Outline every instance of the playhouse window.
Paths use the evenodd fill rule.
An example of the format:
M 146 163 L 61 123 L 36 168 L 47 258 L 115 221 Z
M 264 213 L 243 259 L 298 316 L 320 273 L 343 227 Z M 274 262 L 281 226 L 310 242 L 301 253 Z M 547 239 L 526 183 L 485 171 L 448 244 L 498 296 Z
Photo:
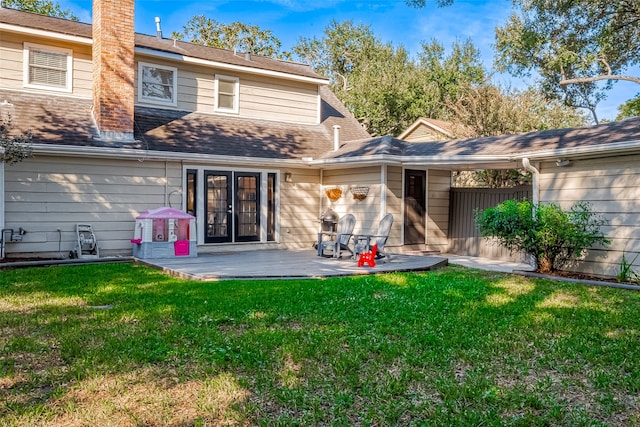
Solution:
M 168 235 L 168 225 L 167 220 L 163 219 L 154 219 L 152 228 L 153 234 L 152 238 L 154 242 L 163 242 L 167 241 Z

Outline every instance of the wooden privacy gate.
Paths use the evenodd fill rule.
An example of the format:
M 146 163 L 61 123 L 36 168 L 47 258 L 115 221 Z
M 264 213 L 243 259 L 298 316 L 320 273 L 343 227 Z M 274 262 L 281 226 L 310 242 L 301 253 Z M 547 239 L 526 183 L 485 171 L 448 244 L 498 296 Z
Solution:
M 488 258 L 521 262 L 526 261 L 523 254 L 511 253 L 491 240 L 481 237 L 475 223 L 475 209 L 481 211 L 494 206 L 506 200 L 513 199 L 519 200 L 532 198 L 532 186 L 522 186 L 510 188 L 450 188 L 450 197 L 449 252 L 460 255 L 484 257 Z

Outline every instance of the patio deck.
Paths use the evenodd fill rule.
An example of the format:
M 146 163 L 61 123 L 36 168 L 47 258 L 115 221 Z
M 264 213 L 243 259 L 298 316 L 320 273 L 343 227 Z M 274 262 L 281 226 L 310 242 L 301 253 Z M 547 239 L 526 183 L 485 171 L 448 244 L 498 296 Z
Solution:
M 338 259 L 319 257 L 315 250 L 260 250 L 254 251 L 229 252 L 213 254 L 200 254 L 195 258 L 181 257 L 166 259 L 146 259 L 137 261 L 155 268 L 161 269 L 167 273 L 179 277 L 204 281 L 210 281 L 234 279 L 289 279 L 318 278 L 361 275 L 400 271 L 426 271 L 449 264 L 446 257 L 436 256 L 392 254 L 390 262 L 377 262 L 374 268 L 366 266 L 358 268 L 356 261 L 346 257 Z

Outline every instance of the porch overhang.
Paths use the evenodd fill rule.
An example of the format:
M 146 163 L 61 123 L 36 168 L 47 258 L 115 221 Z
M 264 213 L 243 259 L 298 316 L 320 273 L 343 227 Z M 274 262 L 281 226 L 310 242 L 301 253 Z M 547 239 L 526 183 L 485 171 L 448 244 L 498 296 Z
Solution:
M 321 159 L 309 161 L 309 166 L 313 166 L 328 169 L 343 168 L 347 166 L 369 166 L 387 164 L 385 165 L 412 167 L 428 167 L 436 169 L 455 170 L 498 169 L 509 169 L 521 167 L 521 161 L 514 159 L 510 156 L 468 155 L 442 156 L 403 156 L 373 155 L 369 156 L 325 159 Z

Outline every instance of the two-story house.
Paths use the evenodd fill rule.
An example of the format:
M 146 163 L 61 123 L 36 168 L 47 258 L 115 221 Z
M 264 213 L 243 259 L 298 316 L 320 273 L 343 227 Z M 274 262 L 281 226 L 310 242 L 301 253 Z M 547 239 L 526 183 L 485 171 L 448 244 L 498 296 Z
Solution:
M 185 43 L 174 40 L 133 33 L 134 0 L 103 0 L 94 2 L 93 25 L 0 8 L 0 106 L 3 117 L 11 117 L 15 129 L 33 132 L 33 157 L 14 166 L 5 166 L 3 208 L 5 227 L 28 230 L 22 241 L 11 246 L 11 254 L 39 252 L 42 256 L 67 255 L 74 240 L 75 223 L 92 223 L 104 254 L 128 253 L 135 216 L 147 209 L 166 205 L 183 209 L 197 217 L 198 244 L 215 249 L 221 245 L 246 243 L 292 247 L 308 246 L 315 238 L 318 227 L 320 171 L 307 165 L 309 161 L 334 148 L 334 137 L 343 140 L 367 138 L 367 133 L 328 89 L 328 81 L 305 65 Z
M 133 32 L 134 0 L 95 0 L 92 25 L 0 8 L 0 119 L 11 118 L 15 132 L 33 132 L 33 156 L 12 166 L 0 162 L 0 223 L 3 229 L 27 230 L 17 241 L 2 240 L 7 256 L 67 257 L 76 240 L 75 227 L 79 222 L 92 224 L 100 245 L 100 255 L 130 255 L 136 217 L 147 209 L 170 206 L 195 215 L 198 253 L 259 248 L 310 248 L 316 240 L 320 216 L 329 206 L 340 215 L 352 213 L 357 217 L 356 232 L 371 232 L 385 213 L 395 216 L 388 247 L 398 251 L 406 247 L 446 251 L 450 246 L 449 225 L 456 212 L 450 208 L 451 171 L 525 167 L 533 173 L 533 201 L 561 203 L 565 207 L 578 200 L 589 200 L 611 223 L 604 231 L 612 240 L 612 247 L 593 250 L 580 270 L 615 275 L 623 253 L 640 252 L 640 234 L 636 216 L 640 210 L 640 118 L 592 127 L 543 131 L 517 135 L 431 142 L 409 142 L 387 136 L 371 138 L 328 88 L 328 81 L 304 65 L 206 47 Z M 328 198 L 328 189 L 340 189 L 340 198 Z

